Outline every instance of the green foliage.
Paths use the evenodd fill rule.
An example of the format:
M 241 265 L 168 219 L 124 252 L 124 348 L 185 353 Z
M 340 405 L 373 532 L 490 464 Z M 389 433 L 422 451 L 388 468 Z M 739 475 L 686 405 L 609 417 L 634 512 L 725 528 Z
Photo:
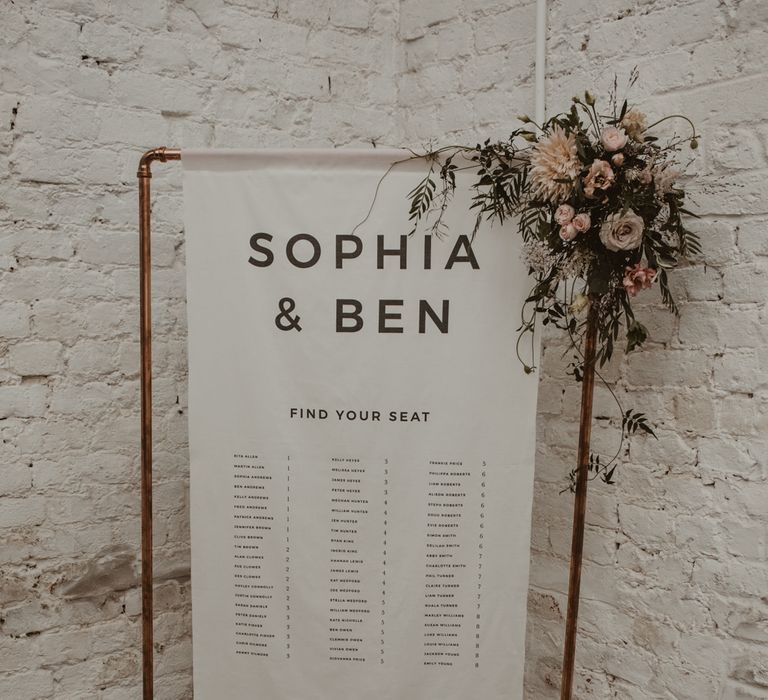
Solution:
M 408 197 L 410 200 L 409 219 L 412 223 L 413 227 L 409 233 L 410 236 L 415 232 L 421 219 L 426 215 L 429 210 L 434 198 L 436 187 L 436 183 L 433 177 L 434 169 L 434 163 L 432 163 L 428 173 L 420 183 L 408 193 Z
M 684 206 L 685 193 L 677 184 L 676 164 L 682 144 L 695 148 L 699 137 L 689 119 L 679 114 L 666 117 L 645 128 L 646 119 L 624 99 L 619 105 L 614 84 L 607 115 L 597 111 L 595 98 L 587 92 L 583 98 L 574 98 L 570 109 L 538 125 L 525 116 L 525 127 L 514 130 L 506 140 L 445 148 L 423 155 L 430 165 L 427 175 L 409 194 L 409 218 L 414 228 L 434 210 L 437 214 L 431 230 L 437 235 L 444 234 L 443 214 L 455 189 L 457 171 L 469 169 L 475 172 L 471 208 L 477 212 L 475 232 L 483 219 L 502 222 L 515 217 L 533 284 L 521 313 L 517 353 L 527 372 L 533 371 L 532 356 L 522 357 L 523 338 L 533 335 L 538 322 L 566 331 L 576 355 L 568 371 L 579 382 L 585 374 L 581 349 L 585 327 L 584 307 L 592 305 L 597 326 L 596 368 L 602 368 L 612 359 L 623 332 L 626 336 L 626 353 L 641 348 L 649 337 L 649 330 L 634 318 L 632 299 L 652 284 L 658 284 L 663 304 L 676 315 L 679 311 L 669 285 L 668 272 L 702 253 L 699 237 L 685 226 L 683 217 L 696 216 Z M 620 447 L 613 459 L 590 456 L 590 473 L 611 485 L 624 440 L 639 432 L 654 436 L 653 429 L 643 413 L 624 410 L 614 394 L 622 416 Z M 649 128 L 672 117 L 685 120 L 691 128 L 691 135 L 661 143 Z M 567 229 L 577 222 L 573 214 L 589 218 L 587 227 Z M 638 77 L 633 71 L 629 87 Z M 607 169 L 611 175 L 600 180 Z
M 654 431 L 650 425 L 644 413 L 634 412 L 634 414 L 631 409 L 624 412 L 622 420 L 622 428 L 626 431 L 628 435 L 632 435 L 640 430 L 656 438 L 657 437 Z
M 627 333 L 627 341 L 626 352 L 629 353 L 643 345 L 648 336 L 647 328 L 642 324 L 635 320 L 633 320 L 628 324 Z

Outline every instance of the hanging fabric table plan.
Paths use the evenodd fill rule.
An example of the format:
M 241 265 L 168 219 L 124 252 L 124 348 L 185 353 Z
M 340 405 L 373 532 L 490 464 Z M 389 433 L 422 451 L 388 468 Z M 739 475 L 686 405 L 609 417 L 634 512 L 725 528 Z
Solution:
M 329 698 L 521 698 L 535 434 L 536 376 L 525 374 L 515 360 L 516 313 L 528 286 L 515 235 L 500 225 L 475 227 L 475 217 L 468 214 L 470 189 L 459 187 L 440 234 L 412 229 L 402 202 L 423 176 L 404 150 L 183 151 L 188 290 L 194 673 L 196 698 L 251 698 L 255 688 L 264 699 Z

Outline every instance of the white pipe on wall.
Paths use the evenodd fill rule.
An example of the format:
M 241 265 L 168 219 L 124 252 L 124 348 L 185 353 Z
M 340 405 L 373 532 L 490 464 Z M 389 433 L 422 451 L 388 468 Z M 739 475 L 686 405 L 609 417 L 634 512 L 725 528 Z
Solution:
M 535 120 L 537 124 L 542 124 L 545 118 L 546 110 L 546 87 L 545 83 L 546 75 L 546 51 L 547 29 L 547 0 L 537 0 L 536 23 L 536 43 L 535 66 Z

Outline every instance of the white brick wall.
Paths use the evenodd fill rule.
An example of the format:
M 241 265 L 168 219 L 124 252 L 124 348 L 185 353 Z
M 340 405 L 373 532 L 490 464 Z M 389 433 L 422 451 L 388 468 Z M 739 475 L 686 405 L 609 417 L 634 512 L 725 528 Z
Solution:
M 563 0 L 551 2 L 549 95 L 552 108 L 562 108 L 579 85 L 592 84 L 604 94 L 616 71 L 621 81 L 635 64 L 642 73 L 635 94 L 649 110 L 659 113 L 681 111 L 693 117 L 704 136 L 691 188 L 703 220 L 695 224 L 705 240 L 705 255 L 692 267 L 674 275 L 673 283 L 682 302 L 680 320 L 670 319 L 652 301 L 644 315 L 661 331 L 647 350 L 617 363 L 615 371 L 623 400 L 660 418 L 659 441 L 637 441 L 615 489 L 596 486 L 590 500 L 579 669 L 579 697 L 752 699 L 768 697 L 766 603 L 766 565 L 768 444 L 765 439 L 767 362 L 765 320 L 768 285 L 765 275 L 766 195 L 765 109 L 768 72 L 765 60 L 766 3 L 670 2 L 574 2 Z M 559 483 L 539 468 L 534 526 L 543 531 L 533 546 L 528 676 L 529 697 L 552 698 L 560 661 L 568 537 L 561 532 L 569 527 L 570 505 L 557 495 Z M 568 446 L 551 427 L 568 416 L 541 410 L 541 427 L 552 440 L 543 445 L 539 464 L 569 456 Z M 561 374 L 557 353 L 548 353 L 544 373 L 556 381 Z
M 507 134 L 516 114 L 533 111 L 534 6 L 530 0 L 128 0 L 117 4 L 90 0 L 17 0 L 0 7 L 0 162 L 7 174 L 0 187 L 0 698 L 125 699 L 139 697 L 139 611 L 135 556 L 138 548 L 138 379 L 135 169 L 140 152 L 151 146 L 335 146 L 465 141 Z M 616 487 L 595 486 L 590 495 L 578 668 L 578 697 L 743 700 L 768 697 L 767 520 L 768 378 L 766 193 L 768 5 L 760 0 L 549 0 L 549 108 L 564 107 L 574 92 L 591 85 L 603 94 L 616 71 L 622 79 L 635 64 L 642 72 L 635 95 L 650 111 L 690 113 L 704 134 L 693 185 L 706 251 L 701 261 L 673 277 L 682 306 L 680 320 L 668 317 L 650 296 L 642 315 L 656 337 L 647 350 L 608 368 L 626 402 L 659 418 L 659 441 L 636 442 Z M 154 186 L 156 499 L 158 700 L 189 698 L 191 657 L 188 564 L 184 285 L 178 166 L 157 165 Z M 560 338 L 547 338 L 543 361 L 528 644 L 527 698 L 557 698 L 572 499 L 559 494 L 575 448 L 579 388 L 564 384 Z M 604 392 L 598 392 L 595 441 L 610 446 L 616 435 Z

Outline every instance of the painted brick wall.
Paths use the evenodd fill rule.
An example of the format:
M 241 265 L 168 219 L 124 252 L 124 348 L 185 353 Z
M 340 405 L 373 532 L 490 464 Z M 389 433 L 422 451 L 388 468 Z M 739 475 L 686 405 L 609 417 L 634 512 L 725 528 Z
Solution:
M 138 383 L 135 168 L 139 152 L 153 145 L 281 146 L 449 143 L 505 135 L 515 114 L 533 111 L 534 4 L 512 0 L 127 0 L 121 4 L 88 0 L 17 0 L 0 7 L 0 158 L 7 174 L 0 184 L 0 691 L 0 698 L 137 698 L 140 668 L 136 555 L 138 536 Z M 634 94 L 650 112 L 685 111 L 704 133 L 693 184 L 705 248 L 703 259 L 673 277 L 682 308 L 679 320 L 666 314 L 649 294 L 643 315 L 655 338 L 645 351 L 608 368 L 623 401 L 658 418 L 660 439 L 636 442 L 616 487 L 595 486 L 590 495 L 579 664 L 578 697 L 743 700 L 768 697 L 768 569 L 766 565 L 768 380 L 765 328 L 768 260 L 766 164 L 767 5 L 759 0 L 550 0 L 549 108 L 564 108 L 574 92 L 588 85 L 603 95 L 616 72 L 622 81 L 635 64 L 642 74 Z M 191 665 L 188 554 L 184 276 L 178 166 L 156 166 L 154 219 L 155 307 L 156 495 L 158 700 L 189 698 Z M 547 337 L 542 372 L 528 645 L 527 698 L 557 698 L 572 500 L 560 493 L 576 440 L 579 388 L 564 384 L 561 338 Z M 610 401 L 598 390 L 596 440 L 608 449 L 615 437 Z
M 604 95 L 616 72 L 622 81 L 636 64 L 642 76 L 634 92 L 646 109 L 660 115 L 682 111 L 691 117 L 704 135 L 690 184 L 696 210 L 704 217 L 694 225 L 704 241 L 704 254 L 694 265 L 674 275 L 674 289 L 681 302 L 678 320 L 659 307 L 658 298 L 649 299 L 643 315 L 655 333 L 649 349 L 611 367 L 624 401 L 659 418 L 659 440 L 638 441 L 632 448 L 616 488 L 595 487 L 590 506 L 580 662 L 580 697 L 657 698 L 742 700 L 768 697 L 768 568 L 765 555 L 768 530 L 768 423 L 766 301 L 768 297 L 766 142 L 768 4 L 703 0 L 680 2 L 578 2 L 558 0 L 551 5 L 549 91 L 553 108 L 563 108 L 574 89 L 591 83 Z M 565 572 L 569 507 L 558 494 L 557 472 L 567 457 L 577 402 L 569 389 L 557 403 L 561 368 L 557 347 L 548 347 L 541 407 L 542 454 L 539 463 L 532 578 L 529 680 L 531 698 L 557 697 L 548 689 L 557 674 L 564 588 L 557 578 Z M 600 419 L 598 431 L 607 444 L 615 438 L 608 419 Z M 598 415 L 607 415 L 610 404 L 603 393 Z
M 699 261 L 674 275 L 674 288 L 682 305 L 679 319 L 667 314 L 652 293 L 645 296 L 642 317 L 655 336 L 647 349 L 610 366 L 605 376 L 617 385 L 620 400 L 659 419 L 658 439 L 635 442 L 616 487 L 595 486 L 590 494 L 579 643 L 577 696 L 600 698 L 726 700 L 768 698 L 768 623 L 766 545 L 768 530 L 768 361 L 765 301 L 768 296 L 768 188 L 766 184 L 768 3 L 648 0 L 550 0 L 547 95 L 551 113 L 568 108 L 571 96 L 587 87 L 605 97 L 616 73 L 622 85 L 635 65 L 642 76 L 632 95 L 649 111 L 660 115 L 682 111 L 693 118 L 704 135 L 691 182 L 705 252 Z M 512 115 L 532 111 L 533 4 L 477 0 L 454 5 L 405 1 L 400 25 L 404 56 L 398 94 L 406 141 L 417 144 L 434 134 L 450 133 L 446 140 L 474 143 L 482 134 L 505 135 Z M 539 446 L 533 525 L 526 698 L 558 698 L 571 528 L 572 499 L 560 494 L 577 442 L 579 388 L 564 384 L 563 340 L 546 336 L 539 400 Z M 615 411 L 605 390 L 597 389 L 595 443 L 607 451 L 616 445 Z

